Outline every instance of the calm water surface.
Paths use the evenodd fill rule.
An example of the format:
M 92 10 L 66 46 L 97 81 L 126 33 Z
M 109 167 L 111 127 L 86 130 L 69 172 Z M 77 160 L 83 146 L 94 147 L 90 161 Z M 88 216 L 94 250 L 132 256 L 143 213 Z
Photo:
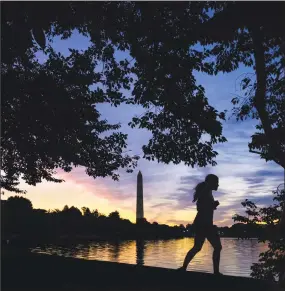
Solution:
M 152 266 L 176 269 L 181 266 L 187 251 L 193 246 L 194 238 L 184 238 L 182 239 L 147 241 L 138 241 L 132 240 L 128 241 L 112 242 L 101 241 L 84 244 L 79 244 L 71 246 L 48 245 L 36 248 L 31 251 L 35 252 L 50 254 L 56 254 L 62 256 L 87 259 L 88 260 L 98 260 L 141 265 Z M 252 264 L 258 261 L 259 253 L 267 249 L 267 245 L 260 243 L 256 240 L 240 240 L 229 238 L 221 238 L 223 249 L 221 255 L 220 271 L 225 274 L 229 275 L 249 277 L 251 272 L 250 268 Z M 193 261 L 189 265 L 188 270 L 204 272 L 212 272 L 212 246 L 206 241 L 201 252 L 197 254 Z

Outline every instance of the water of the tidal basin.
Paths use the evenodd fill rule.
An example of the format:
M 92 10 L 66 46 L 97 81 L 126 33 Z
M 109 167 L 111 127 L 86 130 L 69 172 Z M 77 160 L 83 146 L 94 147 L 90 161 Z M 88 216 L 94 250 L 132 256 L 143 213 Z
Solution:
M 109 261 L 121 263 L 144 265 L 175 269 L 181 266 L 185 255 L 189 249 L 193 246 L 194 238 L 182 238 L 184 239 L 138 241 L 132 240 L 128 241 L 108 242 L 105 241 L 91 242 L 87 244 L 76 244 L 71 246 L 47 245 L 33 249 L 33 252 L 51 254 L 56 254 L 61 256 L 79 258 L 90 260 L 96 260 Z M 250 268 L 252 264 L 258 262 L 258 257 L 261 252 L 267 250 L 267 244 L 259 243 L 256 239 L 248 240 L 239 240 L 232 238 L 221 238 L 223 249 L 221 255 L 220 271 L 227 275 L 240 276 L 249 277 L 251 272 Z M 200 253 L 199 252 L 188 267 L 188 271 L 212 272 L 212 248 L 208 241 L 206 241 Z

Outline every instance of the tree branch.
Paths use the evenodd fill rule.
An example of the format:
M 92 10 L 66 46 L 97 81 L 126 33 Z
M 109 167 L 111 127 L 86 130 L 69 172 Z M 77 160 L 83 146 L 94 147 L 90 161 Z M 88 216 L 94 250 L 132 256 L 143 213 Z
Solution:
M 263 153 L 261 152 L 256 151 L 252 150 L 249 150 L 250 153 L 254 153 L 260 155 Z

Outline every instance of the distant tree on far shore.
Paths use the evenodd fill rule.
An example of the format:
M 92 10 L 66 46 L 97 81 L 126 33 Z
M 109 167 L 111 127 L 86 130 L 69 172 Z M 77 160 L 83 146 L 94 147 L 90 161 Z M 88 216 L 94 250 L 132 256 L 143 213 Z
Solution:
M 120 215 L 118 211 L 113 211 L 115 212 L 111 212 L 108 217 L 113 220 L 120 220 Z

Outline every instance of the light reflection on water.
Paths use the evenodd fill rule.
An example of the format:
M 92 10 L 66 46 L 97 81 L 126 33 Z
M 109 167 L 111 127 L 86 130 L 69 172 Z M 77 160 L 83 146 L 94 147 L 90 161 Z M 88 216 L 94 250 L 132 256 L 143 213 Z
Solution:
M 135 240 L 112 242 L 101 241 L 91 242 L 87 244 L 80 244 L 64 246 L 56 245 L 48 245 L 41 247 L 37 247 L 31 251 L 36 252 L 50 254 L 54 254 L 67 257 L 83 258 L 89 260 L 98 260 L 141 265 L 152 266 L 176 269 L 181 266 L 187 251 L 194 245 L 194 238 L 182 238 L 184 239 L 136 241 Z M 267 249 L 267 244 L 259 243 L 256 239 L 250 240 L 239 240 L 231 238 L 221 238 L 223 249 L 221 255 L 220 271 L 225 274 L 229 275 L 249 277 L 251 272 L 250 268 L 252 264 L 258 261 L 259 254 Z M 188 270 L 207 272 L 212 272 L 212 248 L 208 241 L 206 241 L 200 253 L 198 253 L 189 266 Z

